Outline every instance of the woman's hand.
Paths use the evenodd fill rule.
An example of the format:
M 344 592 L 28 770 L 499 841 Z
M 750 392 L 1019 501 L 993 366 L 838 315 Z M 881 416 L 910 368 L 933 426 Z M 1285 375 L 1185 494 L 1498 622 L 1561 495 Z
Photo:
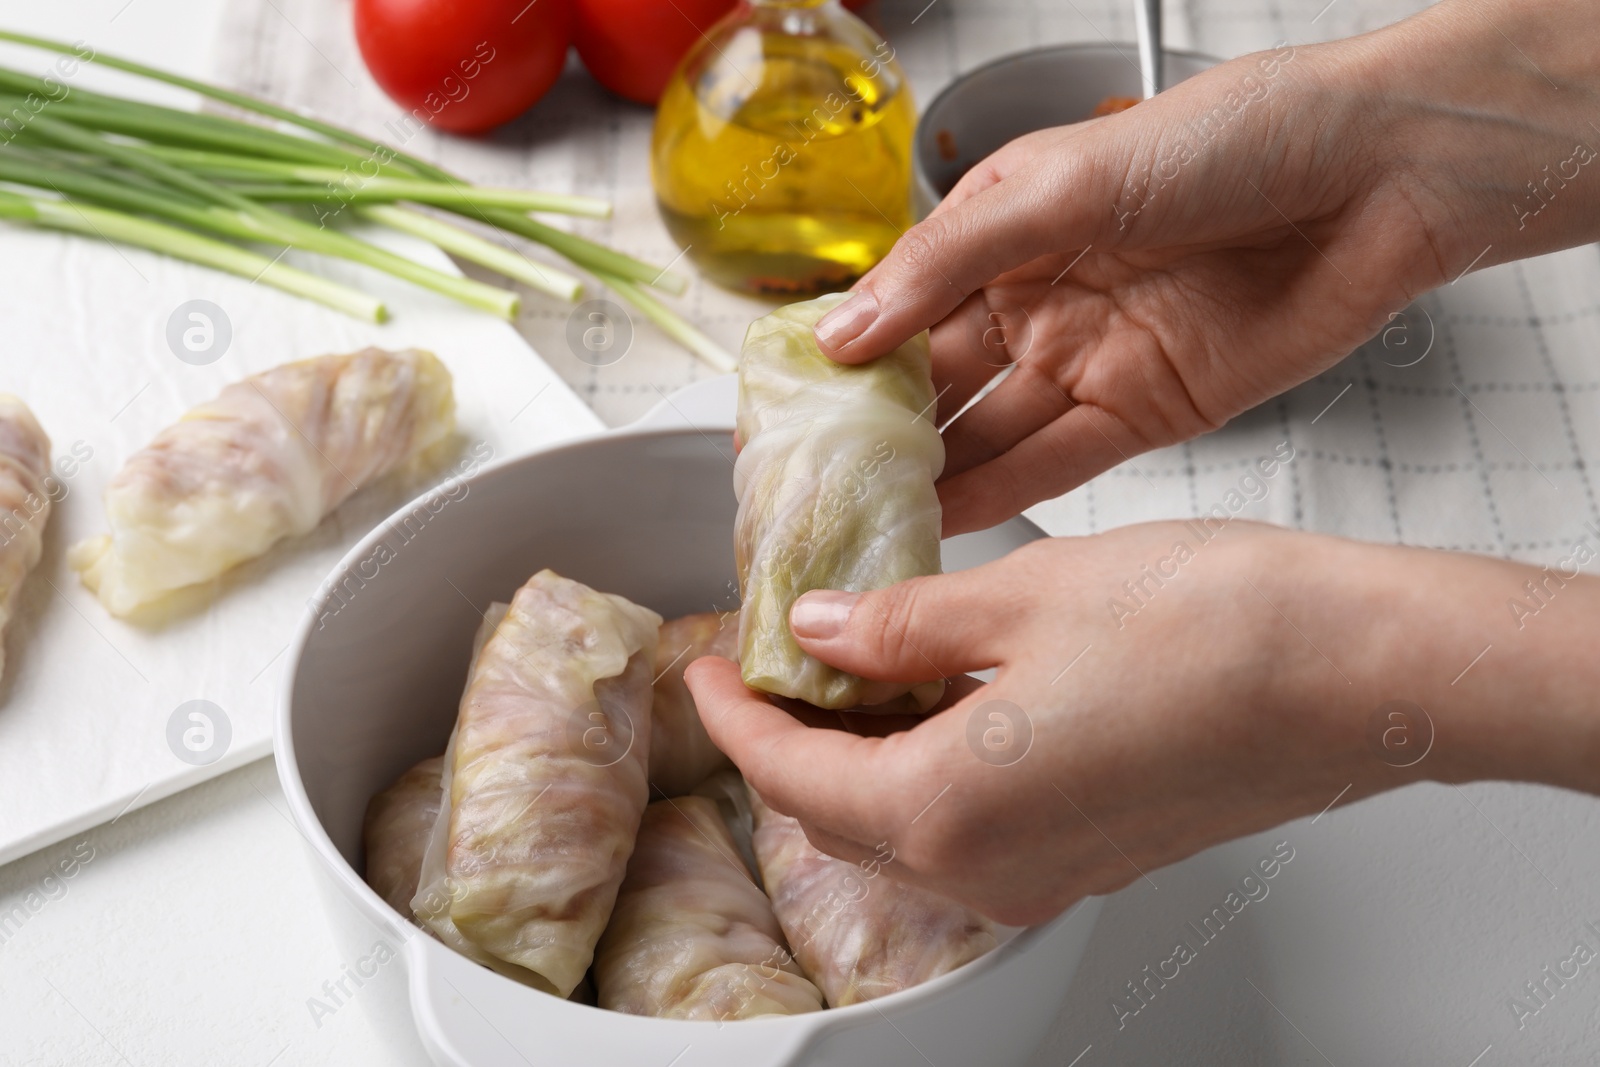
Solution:
M 1600 667 L 1591 644 L 1600 627 L 1600 579 L 1569 577 L 1532 620 L 1506 608 L 1530 580 L 1554 584 L 1532 568 L 1472 556 L 1354 543 L 1241 522 L 1209 530 L 1192 521 L 1131 527 L 1095 537 L 1041 541 L 982 568 L 916 580 L 864 595 L 813 592 L 797 601 L 790 624 L 807 653 L 865 677 L 910 682 L 953 676 L 951 705 L 917 723 L 807 711 L 804 723 L 743 686 L 735 664 L 714 657 L 696 661 L 686 674 L 707 730 L 773 808 L 798 818 L 817 847 L 848 860 L 868 859 L 883 841 L 894 849 L 893 876 L 934 887 L 1004 922 L 1041 922 L 1084 895 L 1107 892 L 1210 845 L 1419 779 L 1526 778 L 1600 791 Z M 997 667 L 990 684 L 958 676 Z
M 1016 372 L 945 432 L 949 457 L 941 487 L 947 535 L 982 528 L 1068 490 L 1137 453 L 1197 436 L 1332 365 L 1380 329 L 1413 298 L 1469 269 L 1600 238 L 1600 164 L 1586 145 L 1600 146 L 1600 71 L 1593 65 L 1593 8 L 1575 0 L 1447 0 L 1421 15 L 1372 35 L 1322 47 L 1286 47 L 1226 63 L 1111 118 L 1035 133 L 1011 143 L 970 171 L 928 220 L 913 228 L 816 331 L 823 348 L 842 362 L 866 362 L 931 325 L 940 424 L 960 410 L 1003 366 Z M 1529 190 L 1552 174 L 1558 179 L 1538 196 Z

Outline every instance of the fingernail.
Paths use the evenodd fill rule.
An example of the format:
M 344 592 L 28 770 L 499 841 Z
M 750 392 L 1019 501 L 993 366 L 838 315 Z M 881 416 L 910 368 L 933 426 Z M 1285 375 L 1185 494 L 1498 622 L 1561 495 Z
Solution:
M 864 333 L 876 318 L 879 310 L 876 300 L 870 292 L 862 291 L 856 293 L 822 318 L 814 330 L 820 346 L 826 351 L 837 352 Z
M 798 638 L 825 639 L 838 635 L 844 628 L 853 608 L 859 597 L 854 593 L 824 590 L 809 592 L 796 601 L 790 610 L 790 624 L 792 633 Z

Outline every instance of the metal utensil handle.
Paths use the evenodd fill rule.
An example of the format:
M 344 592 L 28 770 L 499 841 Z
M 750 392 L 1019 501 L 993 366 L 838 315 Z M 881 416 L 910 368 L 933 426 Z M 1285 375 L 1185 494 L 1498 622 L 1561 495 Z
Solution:
M 1135 11 L 1137 36 L 1140 55 L 1141 80 L 1145 99 L 1149 99 L 1161 91 L 1163 87 L 1162 13 L 1160 0 L 1138 0 Z

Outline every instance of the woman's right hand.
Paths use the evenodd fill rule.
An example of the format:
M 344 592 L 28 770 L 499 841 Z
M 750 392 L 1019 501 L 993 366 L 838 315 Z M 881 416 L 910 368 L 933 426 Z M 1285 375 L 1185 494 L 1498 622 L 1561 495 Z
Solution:
M 841 362 L 865 362 L 931 326 L 940 423 L 949 419 L 1008 363 L 1016 372 L 944 432 L 949 457 L 941 486 L 947 535 L 992 525 L 1144 451 L 1195 437 L 1336 363 L 1420 294 L 1477 267 L 1600 238 L 1600 163 L 1585 162 L 1583 144 L 1599 145 L 1600 79 L 1593 67 L 1593 7 L 1577 0 L 1448 1 L 1376 34 L 1328 45 L 1281 49 L 1228 62 L 1115 116 L 1020 137 L 971 170 L 929 219 L 910 231 L 816 331 L 824 350 Z M 1579 175 L 1537 198 L 1527 184 L 1555 171 Z

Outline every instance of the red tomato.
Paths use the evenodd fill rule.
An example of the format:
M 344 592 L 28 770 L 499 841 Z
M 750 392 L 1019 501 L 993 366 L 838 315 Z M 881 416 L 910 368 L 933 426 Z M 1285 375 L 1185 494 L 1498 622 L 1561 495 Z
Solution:
M 560 74 L 571 39 L 573 15 L 571 0 L 356 0 L 354 12 L 355 35 L 367 68 L 389 97 L 421 119 L 446 130 L 467 133 L 482 132 L 518 116 L 544 95 Z
M 578 53 L 592 75 L 607 89 L 632 101 L 655 105 L 680 60 L 722 16 L 732 10 L 737 0 L 576 0 L 577 12 L 576 43 Z

